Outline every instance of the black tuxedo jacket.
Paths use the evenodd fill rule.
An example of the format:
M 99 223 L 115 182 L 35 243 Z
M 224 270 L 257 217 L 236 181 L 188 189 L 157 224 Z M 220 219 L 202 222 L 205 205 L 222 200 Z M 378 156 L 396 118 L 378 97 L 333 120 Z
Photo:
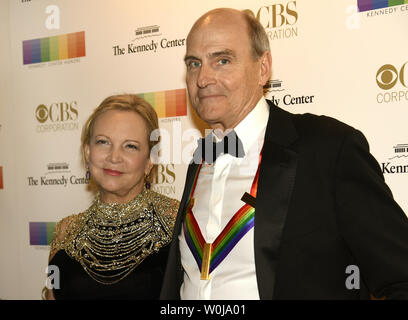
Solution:
M 408 299 L 408 218 L 393 199 L 392 193 L 385 183 L 380 167 L 369 151 L 368 143 L 359 131 L 332 118 L 310 114 L 296 115 L 285 111 L 268 102 L 271 109 L 265 136 L 256 205 L 254 235 L 256 274 L 260 299 L 368 299 L 372 293 L 375 297 L 399 298 Z M 185 188 L 176 222 L 160 299 L 179 299 L 183 276 L 178 239 L 186 209 L 186 198 L 191 188 L 198 165 L 193 163 L 188 168 Z

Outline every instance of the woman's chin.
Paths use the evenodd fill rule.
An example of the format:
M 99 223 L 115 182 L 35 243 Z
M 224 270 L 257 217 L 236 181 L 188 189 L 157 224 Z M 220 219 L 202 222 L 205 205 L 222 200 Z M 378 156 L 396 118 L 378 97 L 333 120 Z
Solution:
M 143 187 L 144 186 L 140 186 L 130 189 L 125 189 L 119 188 L 116 186 L 108 185 L 110 186 L 100 186 L 99 189 L 101 196 L 101 200 L 104 202 L 113 202 L 122 203 L 127 202 L 133 199 L 142 191 Z

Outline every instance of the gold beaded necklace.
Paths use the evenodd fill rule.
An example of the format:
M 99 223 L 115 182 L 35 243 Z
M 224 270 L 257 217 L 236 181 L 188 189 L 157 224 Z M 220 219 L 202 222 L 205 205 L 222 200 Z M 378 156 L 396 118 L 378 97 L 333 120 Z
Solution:
M 90 208 L 81 215 L 75 227 L 70 229 L 71 239 L 65 243 L 65 251 L 80 263 L 86 272 L 97 282 L 108 285 L 119 282 L 135 269 L 145 258 L 154 253 L 171 241 L 173 219 L 162 212 L 166 210 L 173 210 L 169 206 L 171 202 L 167 201 L 168 205 L 166 207 L 166 197 L 145 188 L 135 199 L 125 204 L 105 204 L 101 202 L 99 194 Z

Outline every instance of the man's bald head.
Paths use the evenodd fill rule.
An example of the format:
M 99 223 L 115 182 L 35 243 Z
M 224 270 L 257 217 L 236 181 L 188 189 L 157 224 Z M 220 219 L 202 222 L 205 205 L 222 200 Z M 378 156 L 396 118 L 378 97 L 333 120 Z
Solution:
M 187 38 L 187 43 L 188 43 L 190 35 L 200 27 L 219 21 L 226 23 L 230 23 L 234 24 L 241 23 L 246 25 L 247 35 L 251 44 L 252 55 L 255 60 L 262 56 L 265 51 L 270 51 L 270 47 L 268 37 L 263 27 L 255 17 L 250 10 L 245 10 L 241 11 L 233 8 L 216 8 L 205 13 L 196 21 L 191 29 Z

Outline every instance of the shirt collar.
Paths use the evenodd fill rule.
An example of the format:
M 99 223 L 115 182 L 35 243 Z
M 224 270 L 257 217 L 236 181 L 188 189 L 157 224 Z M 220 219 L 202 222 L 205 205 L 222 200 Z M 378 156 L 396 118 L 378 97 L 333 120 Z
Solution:
M 261 132 L 266 128 L 269 117 L 269 106 L 264 97 L 261 98 L 256 105 L 251 111 L 234 129 L 237 135 L 242 142 L 245 154 L 247 154 L 249 149 L 253 144 L 256 140 Z M 208 137 L 214 142 L 219 142 L 224 138 L 217 136 L 213 129 Z
M 254 108 L 234 129 L 239 138 L 241 139 L 245 153 L 246 155 L 249 149 L 257 139 L 263 130 L 266 128 L 269 116 L 269 107 L 264 97 L 261 97 L 257 104 Z

